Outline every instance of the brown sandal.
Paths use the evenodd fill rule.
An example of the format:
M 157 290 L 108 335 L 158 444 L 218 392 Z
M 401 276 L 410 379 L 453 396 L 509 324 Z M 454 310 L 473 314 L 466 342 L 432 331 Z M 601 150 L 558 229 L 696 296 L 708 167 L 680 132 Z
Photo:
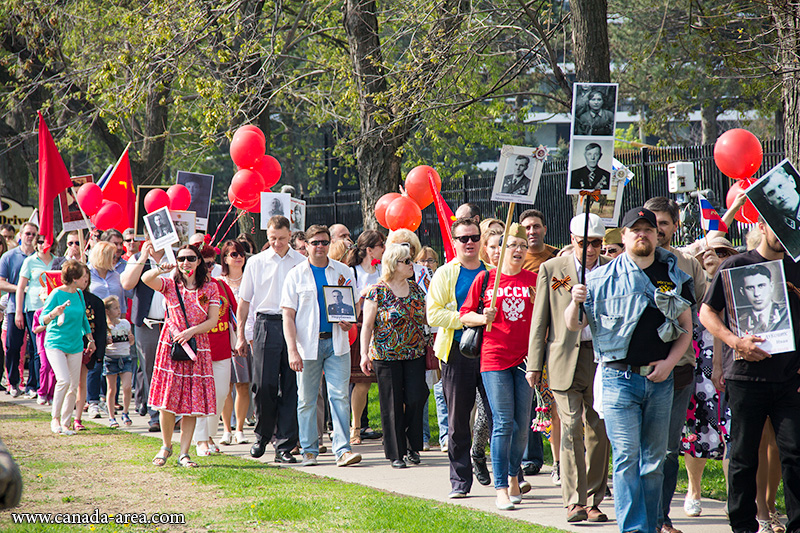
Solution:
M 358 445 L 362 443 L 361 436 L 361 427 L 352 427 L 350 433 L 350 445 Z

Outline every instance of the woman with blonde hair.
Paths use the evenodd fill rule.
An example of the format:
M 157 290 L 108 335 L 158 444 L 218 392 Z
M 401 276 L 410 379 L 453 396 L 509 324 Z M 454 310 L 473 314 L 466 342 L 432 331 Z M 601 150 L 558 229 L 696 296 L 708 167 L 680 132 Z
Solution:
M 416 257 L 417 253 L 423 248 L 416 234 L 408 229 L 399 229 L 390 232 L 386 240 L 386 246 L 393 244 L 398 244 L 408 246 L 412 258 Z M 432 276 L 431 271 L 426 267 L 413 262 L 414 272 L 414 280 L 423 290 L 427 294 L 428 289 Z
M 497 268 L 499 261 L 501 249 L 501 243 L 504 232 L 505 231 L 494 228 L 492 228 L 482 233 L 482 242 L 479 255 L 484 262 Z

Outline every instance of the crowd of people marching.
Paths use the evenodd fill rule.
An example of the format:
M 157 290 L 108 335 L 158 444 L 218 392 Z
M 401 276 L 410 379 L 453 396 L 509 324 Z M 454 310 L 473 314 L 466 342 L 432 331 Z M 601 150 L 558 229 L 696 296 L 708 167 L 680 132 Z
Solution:
M 476 205 L 462 204 L 451 227 L 456 257 L 446 263 L 412 231 L 364 231 L 355 240 L 343 224 L 315 225 L 294 234 L 283 215 L 268 220 L 266 245 L 259 251 L 247 234 L 212 247 L 207 236 L 196 234 L 171 256 L 127 230 L 66 235 L 66 249 L 60 257 L 50 252 L 34 224 L 0 227 L 0 282 L 6 394 L 52 406 L 51 432 L 67 437 L 85 429 L 84 418 L 106 418 L 109 427 L 130 426 L 134 414 L 148 419 L 151 432 L 161 432 L 162 444 L 151 463 L 163 467 L 173 454 L 173 432 L 180 427 L 177 465 L 196 468 L 195 458 L 223 452 L 225 444 L 249 444 L 244 425 L 255 426 L 250 455 L 260 458 L 272 445 L 277 463 L 317 465 L 327 435 L 336 465 L 346 467 L 361 462 L 358 446 L 365 439 L 382 439 L 386 460 L 398 470 L 422 463 L 421 453 L 437 446 L 450 458 L 451 499 L 467 497 L 474 481 L 496 488 L 498 510 L 515 509 L 531 487 L 524 477 L 538 474 L 544 463 L 543 434 L 553 450 L 552 482 L 561 487 L 568 522 L 606 522 L 602 502 L 612 497 L 620 532 L 679 533 L 669 518 L 681 453 L 690 479 L 683 510 L 690 518 L 702 514 L 701 481 L 706 460 L 722 460 L 729 480 L 727 511 L 733 531 L 783 532 L 800 530 L 799 450 L 800 328 L 793 327 L 796 350 L 772 356 L 760 348 L 762 337 L 734 335 L 725 306 L 734 295 L 724 286 L 721 271 L 750 265 L 738 292 L 767 290 L 767 298 L 751 298 L 754 319 L 780 321 L 786 311 L 773 304 L 771 272 L 759 263 L 783 261 L 792 316 L 800 317 L 800 271 L 763 221 L 752 230 L 741 253 L 718 231 L 681 250 L 670 245 L 679 220 L 676 202 L 659 196 L 626 213 L 618 228 L 606 228 L 597 215 L 578 215 L 570 221 L 570 244 L 560 250 L 547 244 L 547 215 L 532 208 L 508 228 L 498 219 L 483 219 Z M 430 442 L 429 394 L 434 395 L 440 442 Z M 775 506 L 777 488 L 783 480 L 788 523 L 784 526 Z M 367 410 L 380 409 L 381 432 L 369 427 Z M 368 390 L 377 382 L 379 406 L 368 406 Z M 608 480 L 610 450 L 613 457 L 613 484 Z

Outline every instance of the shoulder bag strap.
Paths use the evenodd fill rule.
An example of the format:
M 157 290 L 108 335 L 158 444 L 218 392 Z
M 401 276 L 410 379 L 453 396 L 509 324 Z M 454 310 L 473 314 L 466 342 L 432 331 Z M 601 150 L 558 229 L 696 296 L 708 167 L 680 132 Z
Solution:
M 486 290 L 488 286 L 489 276 L 489 270 L 484 270 L 484 278 L 482 282 L 482 286 L 480 294 L 479 303 L 476 312 L 481 315 L 485 307 L 484 302 L 484 295 Z
M 189 328 L 190 326 L 188 322 L 188 319 L 183 299 L 181 294 L 180 285 L 176 282 L 175 284 L 177 296 L 184 316 L 186 328 Z

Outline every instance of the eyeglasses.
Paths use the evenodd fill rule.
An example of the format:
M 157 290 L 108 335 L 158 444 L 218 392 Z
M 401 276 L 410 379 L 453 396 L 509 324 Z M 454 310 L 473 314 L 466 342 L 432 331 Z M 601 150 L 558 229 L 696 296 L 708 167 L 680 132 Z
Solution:
M 464 244 L 465 244 L 471 241 L 471 242 L 475 243 L 479 242 L 481 238 L 480 234 L 476 234 L 472 235 L 463 235 L 465 236 L 454 237 L 454 239 L 459 241 Z
M 412 264 L 412 260 L 410 258 L 406 258 L 406 259 L 398 261 L 398 263 L 402 263 L 406 265 L 410 265 Z
M 67 244 L 67 246 L 79 246 L 79 241 L 68 241 Z
M 422 263 L 426 263 L 428 264 L 437 263 L 439 262 L 435 259 L 433 258 L 427 258 L 429 259 L 425 259 L 418 262 Z
M 228 257 L 236 258 L 243 257 L 239 252 L 235 251 L 228 253 Z
M 318 246 L 327 246 L 331 243 L 330 242 L 329 240 L 317 240 L 313 241 L 308 241 L 308 244 L 315 247 Z
M 602 239 L 594 239 L 588 242 L 589 245 L 595 248 L 602 248 Z M 586 241 L 580 240 L 576 240 L 577 247 L 582 248 L 583 248 Z
M 722 249 L 714 249 L 715 252 L 718 257 L 722 258 L 726 258 L 731 256 L 735 254 L 729 251 L 730 250 Z
M 206 267 L 209 269 L 213 269 L 214 266 L 216 266 L 216 262 L 212 261 L 208 261 L 210 262 L 205 262 Z
M 38 234 L 35 232 L 24 232 L 24 235 L 29 236 L 35 236 Z
M 125 237 L 124 242 L 135 242 L 135 238 L 126 238 Z
M 177 257 L 177 262 L 195 262 L 198 260 L 197 256 L 181 256 Z
M 527 250 L 529 248 L 527 244 L 509 244 L 505 247 L 508 249 L 515 248 L 523 250 Z

